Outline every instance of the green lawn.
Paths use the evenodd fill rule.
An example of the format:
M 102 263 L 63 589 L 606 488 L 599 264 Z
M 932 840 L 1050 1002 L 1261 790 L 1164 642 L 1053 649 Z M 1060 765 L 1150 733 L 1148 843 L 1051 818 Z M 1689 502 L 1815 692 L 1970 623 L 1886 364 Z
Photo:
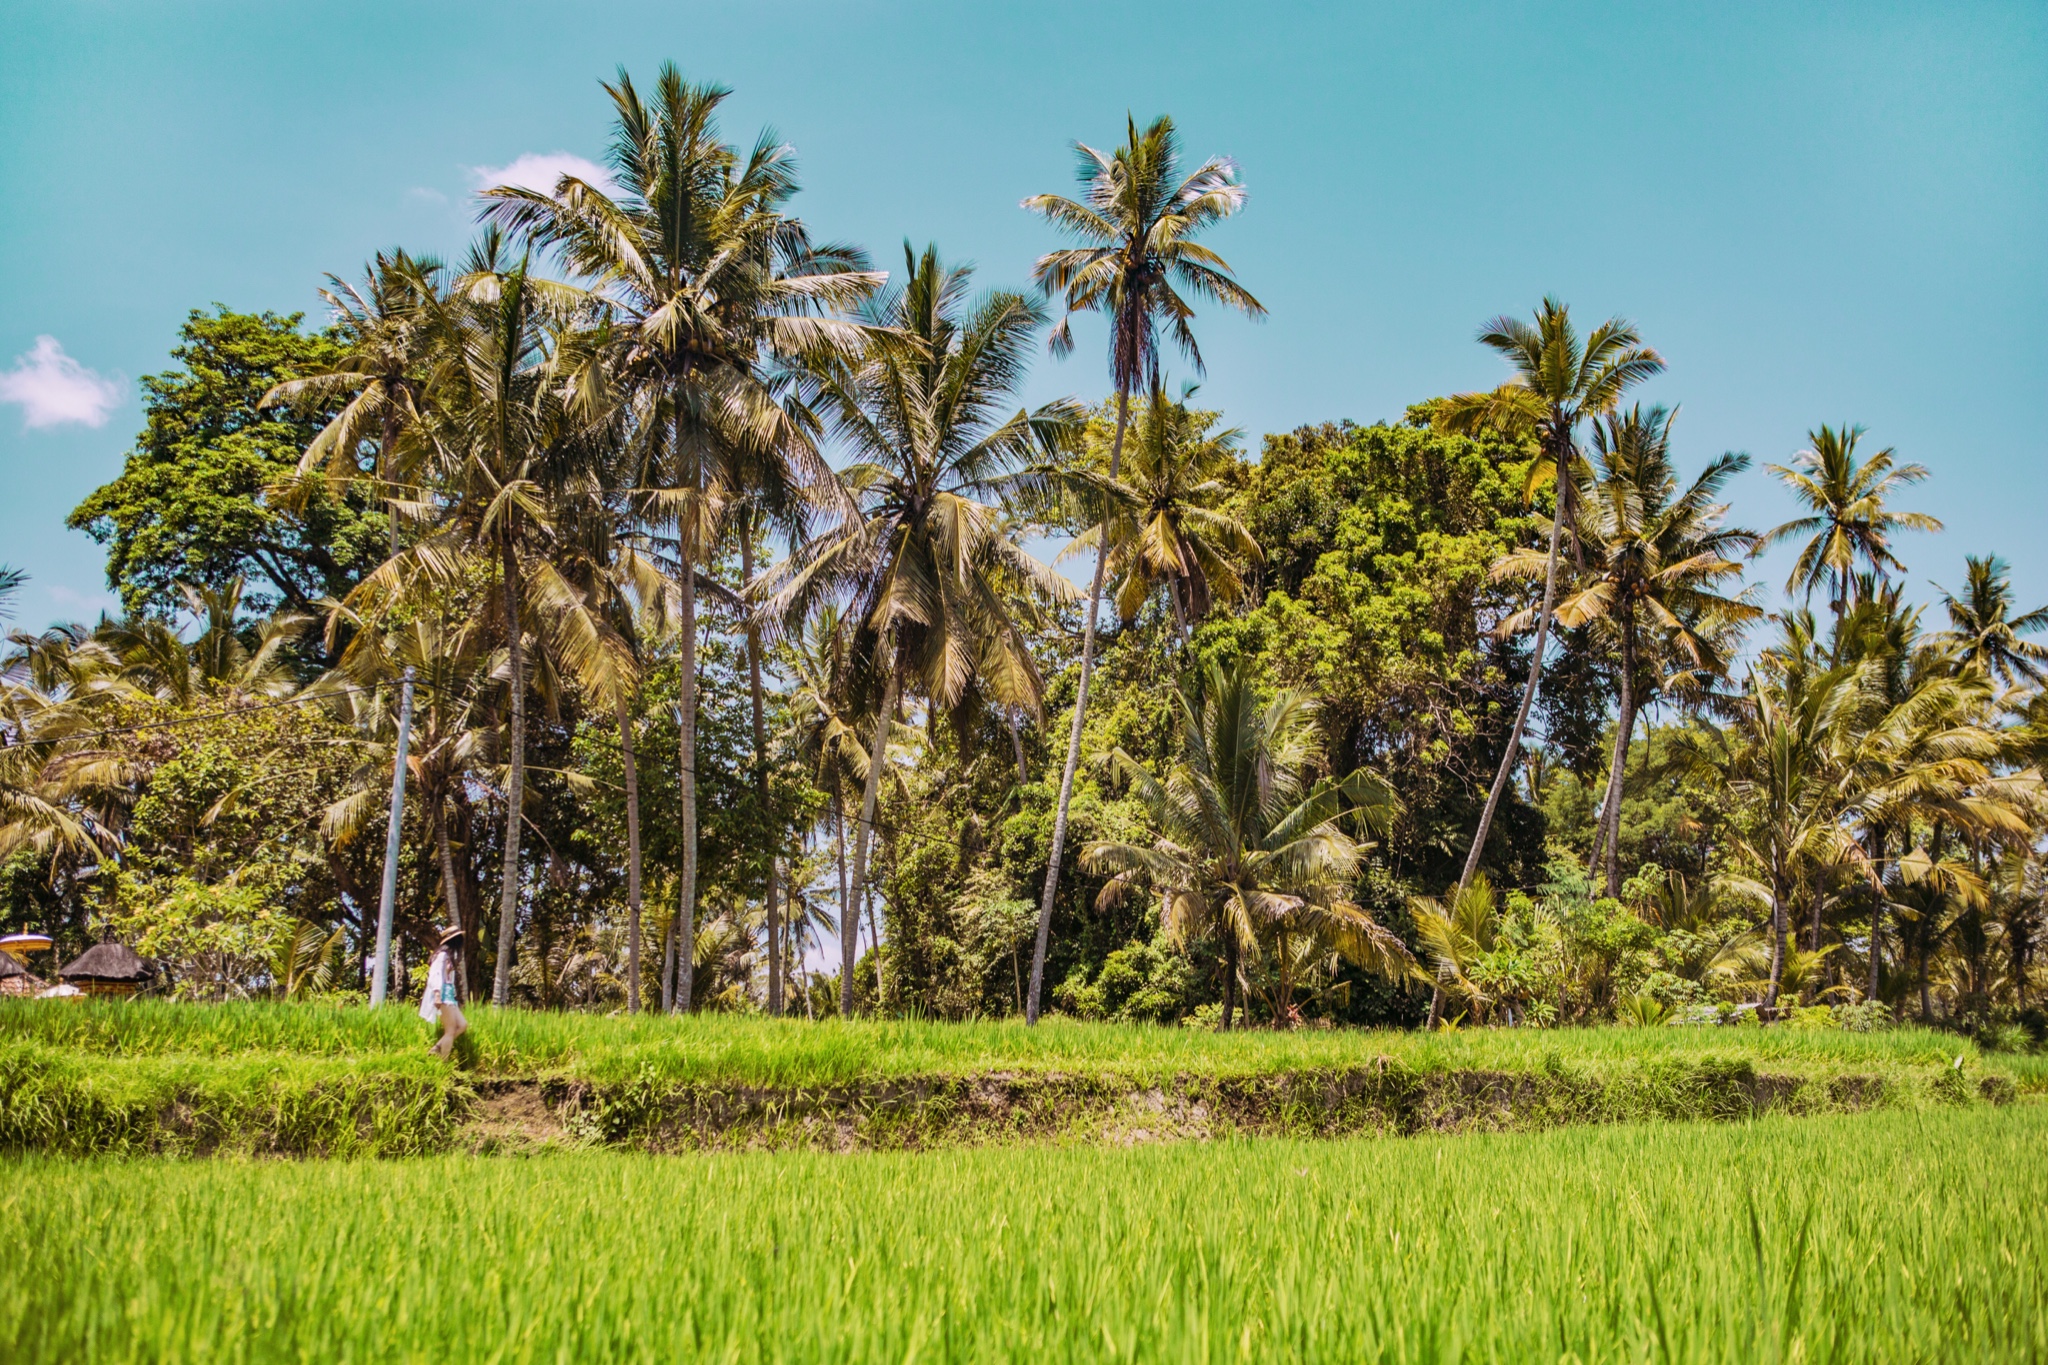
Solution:
M 38 1158 L 0 1163 L 0 1360 L 57 1361 L 1209 1361 L 2012 1361 L 2048 1359 L 2048 1306 L 2039 1269 L 2048 1250 L 2048 1108 L 2021 1106 L 1711 1125 L 1649 1125 L 1392 1141 L 1243 1142 L 1127 1149 L 1037 1147 L 855 1157 L 776 1152 L 663 1158 L 617 1153 L 378 1162 L 67 1162 Z

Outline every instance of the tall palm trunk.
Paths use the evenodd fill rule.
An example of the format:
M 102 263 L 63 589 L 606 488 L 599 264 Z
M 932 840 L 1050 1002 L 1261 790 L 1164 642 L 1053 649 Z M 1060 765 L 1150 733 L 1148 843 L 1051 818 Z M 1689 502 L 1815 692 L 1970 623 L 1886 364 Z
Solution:
M 1879 998 L 1881 949 L 1881 939 L 1885 900 L 1881 883 L 1874 891 L 1869 942 L 1868 980 L 1865 1001 L 1875 1001 Z M 1874 869 L 1881 869 L 1886 843 L 1886 834 L 1881 826 L 1870 831 L 1871 842 L 1870 855 Z
M 679 625 L 681 634 L 679 730 L 680 827 L 683 843 L 675 930 L 671 940 L 677 962 L 676 983 L 670 1009 L 688 1013 L 693 1007 L 694 963 L 694 931 L 698 853 L 697 775 L 695 771 L 697 707 L 697 601 L 695 575 L 699 548 L 698 535 L 703 519 L 701 461 L 689 456 L 687 482 L 692 494 L 678 533 L 681 584 Z M 681 453 L 685 445 L 681 414 L 687 410 L 680 381 L 675 396 L 677 450 Z
M 1786 915 L 1783 871 L 1774 871 L 1772 883 L 1771 929 L 1772 935 L 1771 958 L 1764 1012 L 1767 1017 L 1775 1016 L 1782 981 L 1788 925 Z
M 662 996 L 661 1008 L 664 1014 L 673 1012 L 674 1002 L 676 950 L 676 933 L 672 921 L 663 937 L 663 956 L 660 981 Z
M 1228 1031 L 1232 1026 L 1234 1009 L 1237 1003 L 1238 947 L 1235 933 L 1226 928 L 1224 935 L 1224 993 L 1221 1031 Z
M 479 943 L 481 933 L 480 890 L 473 879 L 468 858 L 468 849 L 473 846 L 477 813 L 459 783 L 452 792 L 452 802 L 459 820 L 459 829 L 448 830 L 451 844 L 459 840 L 465 851 L 455 888 L 459 896 L 461 926 L 466 944 Z M 470 951 L 461 955 L 463 967 L 462 991 L 465 998 L 476 999 L 482 989 L 478 975 L 484 957 L 481 952 Z M 451 848 L 449 855 L 451 867 L 453 855 Z
M 1483 810 L 1457 889 L 1462 892 L 1470 883 L 1477 870 L 1500 801 L 1515 766 L 1531 707 L 1540 681 L 1555 600 L 1560 547 L 1565 508 L 1565 498 L 1561 495 L 1553 522 L 1547 554 L 1544 595 L 1530 661 L 1528 677 L 1503 756 Z M 1437 1016 L 1441 1003 L 1440 988 L 1433 997 L 1432 1016 Z M 1569 474 L 1567 465 L 1560 460 L 1560 481 Z
M 376 469 L 379 480 L 384 481 L 388 493 L 391 476 L 390 463 L 397 436 L 398 416 L 390 409 L 388 394 L 383 415 Z M 399 552 L 399 519 L 394 508 L 395 498 L 387 498 L 388 542 L 390 558 L 395 559 Z
M 461 912 L 450 838 L 448 834 L 445 807 L 438 793 L 430 797 L 437 862 L 450 925 L 459 925 Z
M 678 719 L 679 740 L 680 820 L 683 848 L 676 921 L 671 941 L 677 966 L 671 1010 L 689 1013 L 693 1004 L 694 966 L 694 932 L 698 847 L 696 748 L 697 672 L 697 610 L 693 553 L 686 552 L 680 611 L 681 656 L 680 660 L 681 692 Z
M 638 1014 L 641 1009 L 642 902 L 642 854 L 639 814 L 639 801 L 634 726 L 629 707 L 622 696 L 616 708 L 622 758 L 628 845 L 628 1012 Z
M 880 938 L 876 912 L 877 890 L 872 884 L 872 877 L 870 883 L 862 888 L 861 898 L 870 938 L 871 950 L 874 954 L 876 991 L 876 1009 L 878 1016 L 883 1006 L 885 983 L 883 955 L 879 951 Z
M 762 818 L 767 820 L 769 809 L 768 761 L 765 726 L 759 628 L 751 611 L 747 613 L 745 633 L 749 664 L 752 734 L 755 753 L 755 786 Z M 780 929 L 776 857 L 770 856 L 766 876 L 766 928 L 768 963 L 767 1010 L 772 1017 L 783 1013 L 783 986 L 779 951 Z M 754 582 L 752 526 L 742 527 L 741 541 L 742 581 L 749 588 Z
M 1271 1027 L 1277 1031 L 1289 1028 L 1293 1012 L 1292 1005 L 1293 982 L 1286 934 L 1282 932 L 1276 934 L 1275 956 L 1278 973 L 1274 1019 Z
M 854 849 L 852 880 L 854 892 L 865 900 L 868 857 L 886 754 L 887 743 L 900 693 L 902 669 L 896 657 L 893 624 L 883 630 L 878 656 L 887 670 L 884 696 L 877 714 Z M 842 965 L 841 984 L 841 1014 L 850 1018 L 853 1012 L 853 976 L 857 953 L 858 917 L 843 912 L 841 930 Z
M 1622 664 L 1620 672 L 1620 707 L 1608 781 L 1600 811 L 1600 819 L 1594 842 L 1593 859 L 1588 868 L 1589 875 L 1604 861 L 1606 873 L 1606 895 L 1617 898 L 1620 893 L 1618 850 L 1618 831 L 1627 755 L 1632 738 L 1635 710 L 1632 683 L 1635 663 L 1631 622 L 1625 615 L 1622 624 Z
M 1027 780 L 1027 762 L 1021 734 L 1020 725 L 1015 707 L 1006 705 L 1004 711 L 1010 736 L 1012 741 L 1018 781 L 1021 784 Z
M 1093 668 L 1093 655 L 1109 546 L 1106 530 L 1098 545 L 1085 617 L 1079 680 L 1067 754 L 1063 771 L 1036 932 L 1029 991 L 1026 1001 L 1026 1022 L 1035 1025 L 1039 1017 L 1050 922 L 1055 900 Z M 1108 478 L 1112 484 L 1118 479 L 1129 414 L 1129 385 L 1119 384 L 1118 407 Z
M 843 938 L 846 925 L 854 914 L 850 898 L 845 831 L 845 810 L 840 775 L 835 767 L 832 780 L 832 801 L 834 821 L 834 857 L 837 868 L 839 921 Z M 843 971 L 842 982 L 850 974 Z
M 508 538 L 503 540 L 503 567 L 511 699 L 510 765 L 507 786 L 507 811 L 500 895 L 500 917 L 493 987 L 493 1004 L 502 1008 L 508 1001 L 519 896 L 519 855 L 523 813 L 526 706 L 526 680 L 520 604 L 521 585 L 515 548 Z

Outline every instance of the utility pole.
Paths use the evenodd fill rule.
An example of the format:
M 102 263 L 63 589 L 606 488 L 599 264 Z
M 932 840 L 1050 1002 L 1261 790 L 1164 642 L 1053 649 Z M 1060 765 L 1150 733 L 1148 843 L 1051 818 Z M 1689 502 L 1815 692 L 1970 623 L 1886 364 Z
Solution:
M 398 868 L 414 685 L 414 669 L 408 665 L 403 675 L 392 790 L 380 901 L 375 959 L 370 1001 L 372 1007 L 380 1006 L 385 1002 L 389 972 L 390 944 Z

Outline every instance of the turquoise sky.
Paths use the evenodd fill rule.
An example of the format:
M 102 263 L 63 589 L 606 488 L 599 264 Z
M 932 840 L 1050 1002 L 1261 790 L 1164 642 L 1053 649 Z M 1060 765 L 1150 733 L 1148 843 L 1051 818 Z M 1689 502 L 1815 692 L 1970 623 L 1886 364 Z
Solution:
M 623 63 L 644 79 L 664 58 L 734 87 L 726 131 L 741 141 L 769 122 L 801 152 L 807 189 L 799 208 L 820 235 L 861 241 L 889 265 L 906 235 L 982 265 L 985 282 L 1017 285 L 1051 238 L 1017 201 L 1070 183 L 1069 141 L 1114 142 L 1125 114 L 1174 113 L 1191 152 L 1238 158 L 1251 207 L 1212 238 L 1272 311 L 1265 325 L 1212 317 L 1200 324 L 1211 369 L 1203 396 L 1253 435 L 1329 418 L 1391 419 L 1410 401 L 1502 377 L 1471 335 L 1484 318 L 1557 292 L 1587 318 L 1628 314 L 1672 365 L 1646 396 L 1683 407 L 1678 440 L 1689 467 L 1727 448 L 1783 460 L 1815 423 L 1853 421 L 1935 471 L 1913 502 L 1951 527 L 1902 547 L 1917 584 L 1959 582 L 1964 553 L 2004 553 L 2030 606 L 2048 597 L 2043 401 L 2048 395 L 2048 5 L 1797 5 L 834 4 L 482 5 L 13 3 L 0 40 L 0 559 L 30 570 L 23 624 L 92 614 L 106 600 L 99 549 L 61 524 L 81 495 L 116 472 L 139 419 L 133 379 L 160 367 L 184 311 L 217 300 L 239 309 L 317 310 L 322 272 L 356 273 L 369 253 L 392 244 L 452 254 L 468 237 L 478 170 L 556 153 L 601 156 L 607 107 L 597 82 Z M 1101 392 L 1103 359 L 1087 335 L 1073 360 L 1039 367 L 1033 397 Z M 1760 473 L 1738 486 L 1740 519 L 1769 526 L 1787 509 Z

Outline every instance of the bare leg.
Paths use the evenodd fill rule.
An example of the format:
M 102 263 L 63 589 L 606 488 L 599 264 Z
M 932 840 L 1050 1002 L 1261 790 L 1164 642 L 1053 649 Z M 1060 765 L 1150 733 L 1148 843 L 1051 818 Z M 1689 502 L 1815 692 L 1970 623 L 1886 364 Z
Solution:
M 444 1031 L 440 1039 L 430 1049 L 444 1059 L 450 1057 L 456 1039 L 467 1030 L 467 1022 L 458 1005 L 443 1001 L 439 1007 L 440 1016 Z

